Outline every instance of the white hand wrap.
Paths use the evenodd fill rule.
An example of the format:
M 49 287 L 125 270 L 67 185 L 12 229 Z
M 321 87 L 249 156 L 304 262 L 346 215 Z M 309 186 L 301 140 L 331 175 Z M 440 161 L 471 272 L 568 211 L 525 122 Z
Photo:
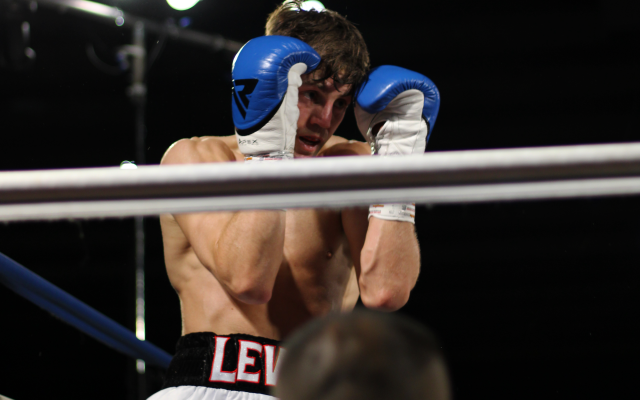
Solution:
M 373 217 L 386 220 L 390 220 L 410 222 L 415 224 L 415 203 L 403 204 L 394 203 L 392 204 L 374 204 L 369 207 L 369 218 Z
M 245 156 L 245 162 L 254 162 L 271 161 L 290 160 L 294 160 L 293 154 L 288 152 L 275 152 L 271 153 L 261 154 Z

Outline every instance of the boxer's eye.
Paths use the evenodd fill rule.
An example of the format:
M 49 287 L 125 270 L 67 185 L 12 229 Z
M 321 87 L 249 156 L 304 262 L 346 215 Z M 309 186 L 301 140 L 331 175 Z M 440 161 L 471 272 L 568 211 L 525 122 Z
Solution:
M 310 100 L 315 101 L 317 98 L 318 97 L 316 92 L 314 91 L 305 91 L 307 92 L 303 92 L 303 96 L 309 99 Z
M 345 109 L 348 107 L 349 103 L 350 102 L 345 99 L 339 99 L 333 104 L 339 109 Z

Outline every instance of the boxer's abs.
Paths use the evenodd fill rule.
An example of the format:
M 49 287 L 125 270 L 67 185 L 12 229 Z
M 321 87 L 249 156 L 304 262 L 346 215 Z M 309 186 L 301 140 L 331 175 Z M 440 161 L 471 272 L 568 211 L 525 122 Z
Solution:
M 264 305 L 247 305 L 228 295 L 211 273 L 200 263 L 174 219 L 165 215 L 161 219 L 165 249 L 165 260 L 170 280 L 180 298 L 183 323 L 183 334 L 204 331 L 210 331 L 219 334 L 243 333 L 275 339 L 281 339 L 294 329 L 313 317 L 343 308 L 343 299 L 353 267 L 346 239 L 343 231 L 339 212 L 324 210 L 288 210 L 285 234 L 284 259 L 278 273 L 271 300 Z

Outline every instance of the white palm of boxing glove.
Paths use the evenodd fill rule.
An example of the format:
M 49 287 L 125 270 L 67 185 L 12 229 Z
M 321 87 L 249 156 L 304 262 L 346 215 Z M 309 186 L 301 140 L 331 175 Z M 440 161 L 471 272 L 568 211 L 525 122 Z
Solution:
M 383 155 L 400 155 L 423 154 L 438 113 L 440 98 L 437 88 L 427 77 L 412 71 L 393 66 L 381 66 L 372 71 L 357 92 L 356 97 L 355 114 L 359 130 L 372 148 L 372 154 Z M 375 130 L 380 124 L 384 125 L 376 132 Z
M 298 97 L 298 90 L 302 83 L 301 75 L 307 70 L 307 65 L 303 63 L 299 63 L 290 68 L 288 75 L 288 82 L 287 89 L 282 102 L 275 115 L 260 129 L 248 137 L 242 137 L 236 132 L 240 150 L 245 156 L 263 154 L 272 154 L 282 152 L 286 154 L 293 154 L 297 129 L 297 122 L 299 118 Z
M 359 129 L 372 147 L 372 153 L 380 155 L 398 155 L 419 154 L 423 153 L 426 147 L 428 131 L 427 123 L 422 117 L 422 111 L 424 100 L 424 94 L 415 88 L 398 94 L 381 112 L 373 114 L 367 113 L 359 105 L 355 106 L 355 111 Z M 377 133 L 373 131 L 380 123 L 384 123 Z
M 235 57 L 232 69 L 233 81 L 232 112 L 239 149 L 247 160 L 266 159 L 284 159 L 293 158 L 293 152 L 297 130 L 297 124 L 299 116 L 298 99 L 298 90 L 302 83 L 301 75 L 315 69 L 320 61 L 320 57 L 309 45 L 295 38 L 280 36 L 264 36 L 249 41 Z

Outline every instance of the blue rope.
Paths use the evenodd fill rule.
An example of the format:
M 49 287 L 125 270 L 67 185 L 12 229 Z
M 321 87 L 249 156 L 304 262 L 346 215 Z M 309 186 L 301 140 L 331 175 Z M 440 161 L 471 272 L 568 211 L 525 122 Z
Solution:
M 133 358 L 141 359 L 150 364 L 166 369 L 169 365 L 171 358 L 169 354 L 147 341 L 141 341 L 129 330 L 44 279 L 6 256 L 0 252 L 0 281 L 10 289 L 66 322 L 110 347 Z

